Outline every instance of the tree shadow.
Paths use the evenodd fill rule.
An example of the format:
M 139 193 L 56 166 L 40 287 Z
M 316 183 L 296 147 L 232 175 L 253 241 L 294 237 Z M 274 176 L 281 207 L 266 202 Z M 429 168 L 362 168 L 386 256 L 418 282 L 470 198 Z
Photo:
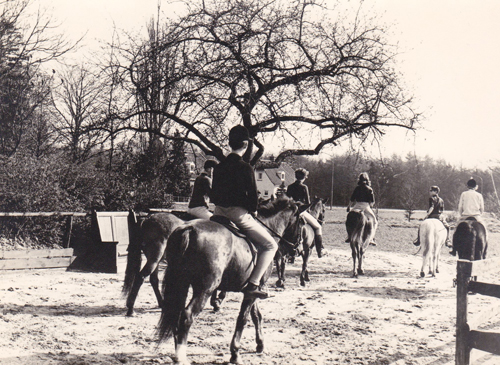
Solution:
M 110 305 L 112 306 L 90 306 L 66 304 L 60 305 L 36 305 L 26 304 L 22 306 L 17 305 L 5 304 L 2 309 L 4 314 L 10 314 L 14 315 L 21 314 L 28 314 L 42 316 L 64 316 L 87 317 L 101 317 L 120 316 L 125 315 L 126 311 L 125 307 Z M 150 311 L 155 311 L 155 309 L 150 309 L 138 308 L 134 310 L 138 313 L 144 313 Z

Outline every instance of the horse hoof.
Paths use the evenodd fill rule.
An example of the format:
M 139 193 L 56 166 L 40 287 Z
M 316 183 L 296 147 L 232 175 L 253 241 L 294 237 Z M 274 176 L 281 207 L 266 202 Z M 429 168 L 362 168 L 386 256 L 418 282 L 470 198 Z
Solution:
M 264 351 L 264 344 L 262 343 L 263 344 L 258 344 L 256 350 L 257 353 L 263 353 Z
M 421 278 L 425 277 L 425 273 L 422 271 L 421 273 L 420 271 L 420 276 Z
M 358 273 L 358 275 L 364 275 L 365 274 L 363 270 L 359 270 Z
M 275 285 L 277 286 L 275 287 L 282 288 L 284 289 L 285 287 L 284 281 L 280 280 L 278 280 Z
M 133 309 L 129 309 L 126 314 L 126 317 L 134 317 L 135 315 L 135 313 Z
M 304 280 L 308 282 L 310 281 L 308 274 L 306 274 Z
M 358 274 L 357 273 L 353 273 L 352 277 L 354 278 L 358 278 Z
M 232 356 L 231 354 L 230 363 L 233 364 L 242 364 L 240 357 L 238 354 L 233 354 Z
M 436 273 L 439 273 L 439 271 L 436 267 Z
M 306 285 L 305 281 L 303 280 L 300 281 L 300 286 L 305 287 Z

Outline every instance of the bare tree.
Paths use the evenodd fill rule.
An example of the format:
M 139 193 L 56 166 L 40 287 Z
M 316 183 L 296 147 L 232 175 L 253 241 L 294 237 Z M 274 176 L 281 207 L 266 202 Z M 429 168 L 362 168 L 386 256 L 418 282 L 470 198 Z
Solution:
M 223 2 L 208 0 L 188 5 L 190 10 L 186 16 L 168 22 L 155 46 L 149 42 L 131 57 L 130 65 L 126 67 L 130 81 L 143 100 L 149 100 L 147 94 L 156 89 L 169 92 L 169 103 L 161 105 L 147 104 L 148 110 L 136 108 L 133 112 L 121 118 L 129 120 L 126 128 L 151 132 L 139 125 L 134 117 L 147 113 L 158 114 L 176 124 L 176 128 L 182 131 L 184 140 L 197 146 L 207 154 L 223 158 L 221 143 L 231 125 L 242 124 L 246 126 L 259 150 L 252 162 L 256 162 L 263 152 L 262 137 L 267 133 L 289 137 L 295 142 L 293 147 L 285 150 L 277 157 L 278 161 L 290 155 L 317 155 L 324 146 L 352 137 L 365 138 L 370 135 L 379 136 L 385 127 L 397 126 L 412 129 L 418 116 L 411 108 L 411 99 L 405 96 L 393 67 L 394 49 L 384 40 L 384 30 L 358 17 L 347 27 L 340 18 L 333 22 L 325 17 L 317 19 L 318 13 L 332 14 L 315 0 L 286 2 L 263 0 L 231 0 Z M 141 78 L 144 63 L 156 57 L 168 59 L 168 69 L 158 69 L 154 81 Z M 171 132 L 162 130 L 153 132 L 165 138 L 174 138 Z
M 0 154 L 13 155 L 21 145 L 25 136 L 36 136 L 36 133 L 27 133 L 33 125 L 33 118 L 39 118 L 40 112 L 39 108 L 47 104 L 50 99 L 50 87 L 53 77 L 42 70 L 42 66 L 48 62 L 57 59 L 72 49 L 62 36 L 54 33 L 55 27 L 51 19 L 45 16 L 41 11 L 31 12 L 30 0 L 0 0 L 1 9 L 0 14 Z
M 54 96 L 54 104 L 59 116 L 58 131 L 63 146 L 67 147 L 71 153 L 71 157 L 74 162 L 82 162 L 88 159 L 91 155 L 95 148 L 105 140 L 107 136 L 100 127 L 104 120 L 103 116 L 108 109 L 104 96 L 105 88 L 98 75 L 96 75 L 83 66 L 70 66 L 66 71 L 62 73 L 61 84 L 55 89 Z

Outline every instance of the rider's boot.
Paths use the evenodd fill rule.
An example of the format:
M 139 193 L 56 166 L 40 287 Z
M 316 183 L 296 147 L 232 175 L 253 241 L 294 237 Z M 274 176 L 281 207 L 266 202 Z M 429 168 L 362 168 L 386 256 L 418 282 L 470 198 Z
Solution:
M 314 241 L 318 257 L 318 258 L 322 258 L 325 253 L 324 250 L 322 238 L 322 235 L 315 235 Z
M 247 285 L 243 288 L 244 298 L 248 299 L 252 298 L 253 299 L 267 299 L 270 295 L 265 291 L 259 288 L 259 286 L 252 283 L 247 283 Z

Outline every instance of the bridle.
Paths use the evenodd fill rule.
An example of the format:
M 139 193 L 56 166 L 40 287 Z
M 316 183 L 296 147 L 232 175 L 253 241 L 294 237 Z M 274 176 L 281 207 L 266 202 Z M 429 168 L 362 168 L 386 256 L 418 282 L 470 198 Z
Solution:
M 280 239 L 280 241 L 286 244 L 290 248 L 294 251 L 297 249 L 302 242 L 302 228 L 305 223 L 304 219 L 296 212 L 297 216 L 297 220 L 294 224 L 295 235 L 297 239 L 295 243 L 290 242 L 281 235 L 271 228 L 266 224 L 257 216 L 254 218 L 267 229 L 276 237 Z

